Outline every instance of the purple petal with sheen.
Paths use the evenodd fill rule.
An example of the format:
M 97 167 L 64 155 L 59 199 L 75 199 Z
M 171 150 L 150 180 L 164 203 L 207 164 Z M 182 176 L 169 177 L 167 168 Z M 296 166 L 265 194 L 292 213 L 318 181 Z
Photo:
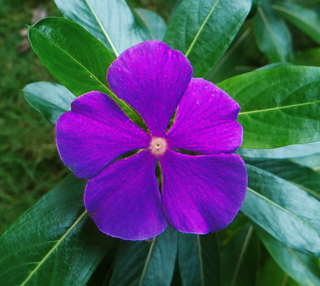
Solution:
M 162 136 L 165 132 L 171 117 L 190 81 L 192 76 L 192 68 L 187 58 L 180 52 L 172 49 L 167 45 L 158 41 L 147 41 L 132 47 L 123 52 L 112 64 L 108 70 L 107 79 L 110 87 L 118 97 L 124 100 L 137 110 L 147 125 L 152 135 L 157 136 Z
M 247 186 L 247 176 L 244 163 L 238 155 L 234 154 L 228 154 L 191 156 L 182 154 L 169 150 L 165 155 L 159 158 L 163 179 L 163 204 L 165 213 L 169 223 L 176 229 L 182 232 L 203 234 L 218 231 L 223 229 L 230 224 L 238 212 L 244 200 Z
M 178 106 L 175 121 L 167 136 L 168 145 L 173 149 L 189 150 L 204 154 L 223 153 L 231 153 L 238 149 L 242 142 L 242 137 L 243 131 L 241 125 L 236 121 L 240 108 L 237 102 L 233 100 L 230 96 L 210 82 L 200 79 L 192 79 L 189 86 L 181 100 Z
M 163 232 L 167 225 L 163 212 L 161 204 L 161 198 L 155 174 L 156 158 L 147 151 L 143 151 L 135 155 L 111 164 L 100 174 L 96 177 L 89 180 L 85 192 L 85 205 L 87 210 L 100 230 L 104 233 L 112 236 L 128 240 L 142 240 L 151 238 Z
M 123 154 L 130 151 L 147 147 L 151 140 L 149 135 L 133 123 L 124 113 L 115 102 L 106 95 L 99 92 L 89 92 L 73 101 L 70 112 L 63 114 L 59 119 L 56 126 L 56 140 L 58 151 L 63 162 L 67 166 L 80 178 L 89 178 L 94 176 L 100 172 L 108 163 Z

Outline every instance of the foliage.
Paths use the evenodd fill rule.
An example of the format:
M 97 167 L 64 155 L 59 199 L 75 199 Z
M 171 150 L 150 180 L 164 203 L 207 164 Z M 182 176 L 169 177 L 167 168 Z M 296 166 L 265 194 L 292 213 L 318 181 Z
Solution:
M 29 28 L 29 39 L 34 50 L 46 67 L 64 86 L 45 82 L 29 84 L 23 89 L 26 101 L 53 124 L 59 115 L 69 109 L 73 98 L 93 89 L 108 92 L 105 74 L 111 62 L 121 51 L 142 40 L 157 38 L 184 52 L 193 65 L 196 77 L 203 77 L 216 83 L 238 101 L 242 107 L 239 119 L 244 129 L 243 149 L 239 150 L 246 162 L 249 176 L 249 185 L 245 202 L 240 213 L 232 224 L 222 232 L 203 236 L 182 234 L 171 229 L 149 242 L 124 242 L 99 234 L 83 209 L 82 190 L 84 182 L 69 176 L 47 194 L 0 237 L 0 280 L 7 285 L 95 285 L 298 285 L 320 285 L 320 259 L 319 186 L 320 96 L 320 48 L 316 47 L 319 42 L 319 1 L 276 1 L 182 0 L 162 14 L 166 22 L 156 13 L 137 8 L 137 2 L 78 0 L 66 1 L 56 0 L 57 6 L 66 18 L 45 18 Z M 132 119 L 139 123 L 140 118 L 111 93 Z M 157 5 L 167 2 L 162 0 Z

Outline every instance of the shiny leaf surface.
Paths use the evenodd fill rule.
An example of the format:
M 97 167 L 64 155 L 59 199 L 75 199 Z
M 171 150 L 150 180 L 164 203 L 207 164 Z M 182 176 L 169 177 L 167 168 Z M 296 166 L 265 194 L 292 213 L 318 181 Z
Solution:
M 69 175 L 27 212 L 0 237 L 0 280 L 2 286 L 24 285 L 66 285 L 85 285 L 97 265 L 109 250 L 114 239 L 100 233 L 84 209 L 83 202 L 83 193 L 85 182 Z
M 281 242 L 295 249 L 308 254 L 320 255 L 320 220 L 318 214 L 320 207 L 320 202 L 304 191 L 296 186 L 270 173 L 247 164 L 247 168 L 249 179 L 249 184 L 246 198 L 241 210 L 253 221 Z
M 169 286 L 173 277 L 175 263 L 177 252 L 177 241 L 178 233 L 170 227 L 165 232 L 153 239 L 153 241 L 122 241 L 119 246 L 119 251 L 117 256 L 113 273 L 109 285 L 119 286 L 136 285 L 143 286 L 154 285 Z
M 182 282 L 184 286 L 189 286 L 200 285 L 204 286 L 209 285 L 214 285 L 218 286 L 221 285 L 221 278 L 220 253 L 217 238 L 215 234 L 202 235 L 184 234 L 179 232 L 178 245 L 178 261 Z
M 258 7 L 257 12 L 253 20 L 253 29 L 259 48 L 261 52 L 265 53 L 268 58 L 270 62 L 285 62 L 289 60 L 292 52 L 292 45 L 290 32 L 286 24 L 283 19 L 278 16 L 271 8 L 269 2 L 262 0 Z
M 281 268 L 293 278 L 304 285 L 310 285 L 315 286 L 320 285 L 320 258 L 318 258 L 301 253 L 290 248 L 282 243 L 278 241 L 262 229 L 258 227 L 257 230 L 259 236 L 268 250 L 271 255 Z
M 50 123 L 54 125 L 60 115 L 70 110 L 71 108 L 71 103 L 76 97 L 67 89 L 64 86 L 53 83 L 43 82 L 38 82 L 27 85 L 23 90 L 24 96 L 26 100 L 30 105 L 44 116 Z
M 320 153 L 320 142 L 319 141 L 310 143 L 303 144 L 291 145 L 273 149 L 252 149 L 242 148 L 238 150 L 239 155 L 246 157 L 253 158 L 271 158 L 275 159 L 294 158 L 300 157 L 311 156 Z
M 131 107 L 115 96 L 107 86 L 106 75 L 108 68 L 114 59 L 112 53 L 98 40 L 83 28 L 79 25 L 69 20 L 60 18 L 45 18 L 29 28 L 29 38 L 33 49 L 43 63 L 54 76 L 68 89 L 75 95 L 78 96 L 90 91 L 100 91 L 105 93 L 112 97 L 131 118 L 141 124 L 141 119 Z
M 165 22 L 162 18 L 162 17 L 157 14 L 153 12 L 146 9 L 138 8 L 134 10 L 137 15 L 141 20 L 147 28 L 150 33 L 151 39 L 156 39 L 161 40 L 163 39 L 167 29 L 167 26 Z
M 133 15 L 125 0 L 109 0 L 105 1 L 87 0 L 54 0 L 58 7 L 65 17 L 74 21 L 81 25 L 93 35 L 97 38 L 117 56 L 127 48 L 142 41 L 145 36 L 145 30 L 136 23 Z
M 320 68 L 314 67 L 304 67 L 286 66 L 265 70 L 252 72 L 237 76 L 224 81 L 218 85 L 237 101 L 241 107 L 238 120 L 242 125 L 244 129 L 244 139 L 242 147 L 247 148 L 274 148 L 294 144 L 303 143 L 307 143 L 320 140 L 320 120 L 319 116 L 320 112 Z
M 288 2 L 281 2 L 271 6 L 276 12 L 294 25 L 300 29 L 306 34 L 311 37 L 314 41 L 320 44 L 320 16 L 315 10 L 302 7 L 298 5 Z
M 169 44 L 172 48 L 177 49 L 184 53 L 189 59 L 193 67 L 195 77 L 203 77 L 207 75 L 226 50 L 237 33 L 249 12 L 251 7 L 251 0 L 184 0 L 180 5 L 170 21 L 164 41 Z

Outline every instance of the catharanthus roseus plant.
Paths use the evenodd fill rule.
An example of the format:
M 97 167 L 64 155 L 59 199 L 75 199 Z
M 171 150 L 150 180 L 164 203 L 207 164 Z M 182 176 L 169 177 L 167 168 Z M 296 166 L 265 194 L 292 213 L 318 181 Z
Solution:
M 239 156 L 231 153 L 236 151 L 242 142 L 242 128 L 236 120 L 240 107 L 232 98 L 213 84 L 202 79 L 192 78 L 192 68 L 187 58 L 181 53 L 158 41 L 148 41 L 128 49 L 117 58 L 109 68 L 107 77 L 110 88 L 120 98 L 135 108 L 144 120 L 148 128 L 148 132 L 143 131 L 128 118 L 108 95 L 97 92 L 90 92 L 76 99 L 71 105 L 71 110 L 60 117 L 56 126 L 56 138 L 58 150 L 63 161 L 78 177 L 89 179 L 85 192 L 85 206 L 100 230 L 106 234 L 124 239 L 134 240 L 149 239 L 163 232 L 168 223 L 180 232 L 203 234 L 218 231 L 226 227 L 233 219 L 238 212 L 244 199 L 247 185 L 247 176 L 244 163 Z M 160 194 L 155 171 L 159 160 L 162 177 L 162 189 Z M 177 107 L 176 117 L 171 128 L 166 132 L 171 117 Z M 131 151 L 139 151 L 135 155 L 117 160 L 121 155 Z M 196 152 L 203 155 L 193 156 L 179 153 L 179 150 Z
M 58 152 L 55 159 L 63 162 L 72 172 L 0 236 L 0 285 L 10 286 L 15 285 L 140 285 L 191 285 L 256 286 L 267 285 L 320 285 L 320 224 L 319 220 L 320 198 L 320 86 L 319 9 L 317 1 L 281 0 L 223 0 L 143 1 L 147 8 L 158 10 L 165 19 L 152 11 L 135 7 L 140 0 L 54 0 L 65 18 L 46 18 L 29 27 L 29 41 L 35 53 L 60 84 L 44 82 L 31 83 L 23 89 L 25 100 L 55 126 Z

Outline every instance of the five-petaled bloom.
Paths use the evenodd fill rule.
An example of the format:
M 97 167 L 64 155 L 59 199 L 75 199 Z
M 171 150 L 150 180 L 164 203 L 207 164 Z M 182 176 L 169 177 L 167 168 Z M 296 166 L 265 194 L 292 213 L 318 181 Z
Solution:
M 72 169 L 76 176 L 89 179 L 85 190 L 84 203 L 87 210 L 102 233 L 128 240 L 141 240 L 151 238 L 163 232 L 169 224 L 181 232 L 203 234 L 223 229 L 234 219 L 243 202 L 247 185 L 247 176 L 244 163 L 238 155 L 232 154 L 242 143 L 242 128 L 237 119 L 240 107 L 231 97 L 211 83 L 199 78 L 192 78 L 192 68 L 187 58 L 181 53 L 158 41 L 147 41 L 127 49 L 111 65 L 107 74 L 107 81 L 112 91 L 120 98 L 136 110 L 144 120 L 149 132 L 146 132 L 129 119 L 116 103 L 105 94 L 93 91 L 83 95 L 72 103 L 71 110 L 60 117 L 56 127 L 56 140 L 59 153 L 65 165 Z M 159 161 L 162 178 L 162 188 L 160 192 L 156 176 L 156 165 Z M 121 159 L 122 154 L 137 150 L 137 154 Z M 177 114 L 171 128 L 167 130 L 175 109 Z

